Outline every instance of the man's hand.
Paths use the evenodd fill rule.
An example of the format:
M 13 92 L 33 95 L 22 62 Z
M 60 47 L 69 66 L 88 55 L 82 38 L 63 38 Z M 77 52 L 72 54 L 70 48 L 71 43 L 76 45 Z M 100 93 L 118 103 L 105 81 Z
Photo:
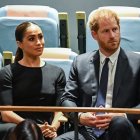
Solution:
M 96 115 L 96 127 L 100 129 L 107 129 L 112 118 L 113 117 L 107 114 L 98 114 L 100 115 Z
M 105 114 L 100 114 L 96 115 L 96 127 L 100 129 L 107 129 L 109 125 L 109 124 L 111 121 L 113 117 L 117 116 L 121 116 L 125 117 L 125 114 L 123 113 L 103 113 Z
M 83 113 L 81 114 L 79 119 L 80 123 L 80 124 L 85 125 L 91 127 L 96 127 L 100 129 L 107 129 L 109 125 L 109 124 L 111 121 L 113 117 L 117 116 L 121 116 L 125 117 L 125 114 L 123 113 L 109 113 L 99 114 L 95 115 L 97 114 L 90 112 L 86 112 L 88 113 Z
M 87 125 L 85 126 L 95 127 L 96 125 L 96 118 L 95 113 L 89 112 L 85 113 L 82 113 L 80 116 L 79 121 L 81 125 Z

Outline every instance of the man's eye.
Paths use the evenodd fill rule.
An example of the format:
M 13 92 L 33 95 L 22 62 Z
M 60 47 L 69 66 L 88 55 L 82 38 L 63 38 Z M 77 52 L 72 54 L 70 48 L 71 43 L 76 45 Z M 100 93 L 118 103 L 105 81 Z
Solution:
M 117 32 L 118 30 L 118 28 L 113 28 L 113 32 Z
M 107 29 L 102 32 L 106 33 L 108 32 L 108 31 Z

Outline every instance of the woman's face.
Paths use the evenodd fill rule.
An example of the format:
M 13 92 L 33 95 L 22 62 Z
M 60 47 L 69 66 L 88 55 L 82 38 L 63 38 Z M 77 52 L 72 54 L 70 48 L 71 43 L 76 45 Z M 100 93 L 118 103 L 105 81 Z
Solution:
M 33 24 L 30 24 L 32 25 L 28 27 L 25 32 L 24 35 L 22 42 L 18 42 L 18 46 L 23 50 L 23 55 L 25 56 L 32 57 L 36 57 L 41 55 L 43 51 L 44 45 L 44 39 L 42 31 L 37 25 Z

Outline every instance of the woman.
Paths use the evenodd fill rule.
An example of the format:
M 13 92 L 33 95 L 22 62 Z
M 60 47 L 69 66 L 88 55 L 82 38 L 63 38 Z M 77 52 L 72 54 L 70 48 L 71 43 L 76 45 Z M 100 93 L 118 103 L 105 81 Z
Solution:
M 3 140 L 44 140 L 43 137 L 41 130 L 37 124 L 32 120 L 27 119 L 18 124 L 15 128 L 11 128 L 8 132 L 6 136 L 5 136 Z
M 6 105 L 29 106 L 55 106 L 57 103 L 61 95 L 64 91 L 65 84 L 66 82 L 64 72 L 61 68 L 48 64 L 41 60 L 40 55 L 42 54 L 44 46 L 44 39 L 42 31 L 40 27 L 36 24 L 32 22 L 24 22 L 17 26 L 15 33 L 16 40 L 18 47 L 17 52 L 15 57 L 15 61 L 13 64 L 3 67 L 0 71 L 0 101 L 1 105 Z M 25 119 L 31 119 L 35 121 L 40 127 L 45 138 L 53 138 L 57 136 L 56 132 L 59 127 L 59 122 L 54 121 L 58 112 L 53 113 L 47 112 L 24 112 L 2 111 L 1 113 L 3 122 L 12 123 L 18 124 Z

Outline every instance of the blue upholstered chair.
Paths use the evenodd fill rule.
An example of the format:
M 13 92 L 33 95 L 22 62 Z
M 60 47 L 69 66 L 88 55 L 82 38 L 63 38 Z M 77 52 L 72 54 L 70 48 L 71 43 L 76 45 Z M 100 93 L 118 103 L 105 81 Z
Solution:
M 8 6 L 1 7 L 0 10 L 0 32 L 1 30 L 0 37 L 0 53 L 5 55 L 6 59 L 11 58 L 11 52 L 12 52 L 14 57 L 17 47 L 17 45 L 15 39 L 15 30 L 16 26 L 24 21 L 32 21 L 38 24 L 41 28 L 43 32 L 45 40 L 45 48 L 56 48 L 59 53 L 58 48 L 60 48 L 63 53 L 67 52 L 60 47 L 69 47 L 69 43 L 67 43 L 68 39 L 68 35 L 66 34 L 67 39 L 61 33 L 63 33 L 68 32 L 67 25 L 64 24 L 64 21 L 67 20 L 67 14 L 63 12 L 64 13 L 58 13 L 58 11 L 57 10 L 53 8 L 48 6 L 28 5 L 6 5 Z M 70 59 L 64 60 L 57 59 L 57 61 L 56 62 L 54 58 L 48 59 L 48 61 L 47 58 L 44 59 L 50 63 L 57 65 L 61 67 L 65 70 L 66 74 L 67 75 L 68 75 L 70 66 L 72 60 L 76 54 L 77 53 L 71 52 L 69 55 L 71 54 Z M 7 52 L 5 54 L 5 51 L 10 51 L 10 55 L 6 56 Z M 62 32 L 60 30 L 60 24 L 61 26 L 61 30 L 63 30 Z M 63 39 L 61 38 L 59 37 L 63 37 Z M 56 52 L 56 50 L 53 51 Z M 9 62 L 9 61 L 10 60 L 6 61 Z
M 41 57 L 42 57 L 42 59 L 48 63 L 59 66 L 60 67 L 64 70 L 66 77 L 66 79 L 68 79 L 70 68 L 74 58 L 77 56 L 77 53 L 73 52 L 70 48 L 45 48 L 43 53 Z
M 14 35 L 16 26 L 22 22 L 25 21 L 32 21 L 38 24 L 42 29 L 44 34 L 46 45 L 45 47 L 58 47 L 60 46 L 59 41 L 59 30 L 58 25 L 59 27 L 59 21 L 58 12 L 56 9 L 46 6 L 39 6 L 21 5 L 11 5 L 7 6 L 0 8 L 0 32 L 1 30 L 0 37 L 0 50 L 1 54 L 3 51 L 12 51 L 14 55 L 17 47 Z
M 140 52 L 140 47 L 139 43 L 140 37 L 140 8 L 133 7 L 115 6 L 107 6 L 105 7 L 99 7 L 102 8 L 107 8 L 116 11 L 117 13 L 120 17 L 121 36 L 121 42 L 120 44 L 123 49 L 136 52 Z M 87 53 L 89 51 L 98 49 L 98 46 L 96 41 L 92 38 L 89 27 L 88 23 L 87 21 L 86 30 L 86 49 Z M 92 12 L 94 12 L 93 10 Z

